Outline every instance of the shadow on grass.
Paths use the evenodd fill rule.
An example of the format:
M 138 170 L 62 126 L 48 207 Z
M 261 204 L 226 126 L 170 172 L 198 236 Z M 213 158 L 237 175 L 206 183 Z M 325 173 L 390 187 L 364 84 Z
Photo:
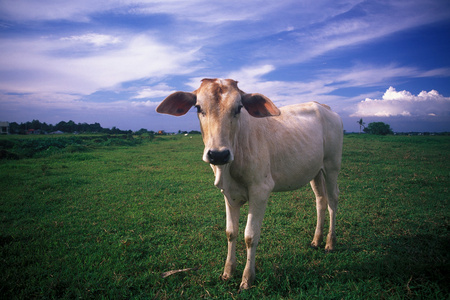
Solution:
M 432 295 L 439 291 L 443 295 L 449 295 L 450 289 L 450 253 L 448 250 L 450 245 L 450 236 L 448 235 L 441 237 L 429 234 L 417 234 L 419 235 L 403 236 L 380 240 L 380 245 L 384 246 L 385 250 L 382 254 L 382 258 L 379 258 L 366 266 L 354 266 L 355 270 L 359 268 L 363 271 L 367 272 L 367 277 L 376 276 L 383 280 L 391 281 L 403 282 L 407 295 L 411 296 L 415 294 L 424 295 Z
M 388 298 L 393 297 L 407 298 L 428 297 L 444 299 L 450 295 L 450 254 L 448 250 L 450 245 L 450 235 L 440 236 L 429 234 L 376 238 L 372 239 L 367 249 L 358 246 L 354 247 L 341 244 L 337 250 L 327 254 L 323 248 L 304 251 L 300 254 L 294 252 L 280 253 L 267 262 L 259 262 L 261 267 L 257 269 L 257 277 L 256 284 L 260 290 L 275 291 L 279 296 L 289 297 L 295 294 L 313 295 L 328 298 L 338 298 L 351 296 L 358 297 L 362 296 Z

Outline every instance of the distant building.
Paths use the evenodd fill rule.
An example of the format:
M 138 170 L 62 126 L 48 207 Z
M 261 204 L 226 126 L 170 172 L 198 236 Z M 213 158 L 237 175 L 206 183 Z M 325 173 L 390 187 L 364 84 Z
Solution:
M 37 129 L 39 130 L 33 129 L 27 129 L 29 130 L 25 133 L 28 134 L 36 134 L 34 135 L 38 134 L 41 134 L 41 130 Z
M 0 134 L 9 134 L 9 122 L 0 122 Z

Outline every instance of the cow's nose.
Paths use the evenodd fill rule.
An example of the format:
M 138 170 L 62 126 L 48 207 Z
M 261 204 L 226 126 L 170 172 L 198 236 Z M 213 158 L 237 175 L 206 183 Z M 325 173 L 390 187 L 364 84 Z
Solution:
M 230 151 L 229 150 L 217 151 L 209 150 L 207 154 L 208 156 L 209 162 L 214 165 L 222 165 L 228 163 L 231 157 Z

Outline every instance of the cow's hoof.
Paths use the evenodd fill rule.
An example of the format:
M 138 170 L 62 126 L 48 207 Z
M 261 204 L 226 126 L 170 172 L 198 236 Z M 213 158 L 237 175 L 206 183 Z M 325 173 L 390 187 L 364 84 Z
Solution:
M 228 274 L 223 274 L 220 276 L 221 280 L 225 281 L 229 281 L 227 280 L 231 279 L 232 276 Z
M 240 285 L 239 292 L 240 292 L 250 289 L 251 285 L 250 285 L 246 282 L 242 282 Z
M 327 248 L 326 246 L 325 251 L 325 253 L 330 253 L 335 252 L 335 249 L 330 247 L 331 248 Z
M 335 242 L 331 242 L 333 243 L 327 243 L 327 245 L 325 247 L 325 252 L 333 252 L 335 249 Z
M 311 250 L 312 249 L 316 250 L 320 247 L 316 245 L 317 244 L 311 243 L 310 246 Z
M 253 286 L 249 283 L 248 282 L 248 281 L 242 281 L 240 286 L 239 287 L 239 292 L 246 291 L 244 290 L 248 290 Z

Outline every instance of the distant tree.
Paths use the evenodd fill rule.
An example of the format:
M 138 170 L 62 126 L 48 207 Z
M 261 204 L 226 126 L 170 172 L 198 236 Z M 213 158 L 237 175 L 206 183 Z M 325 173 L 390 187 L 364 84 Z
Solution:
M 82 132 L 90 132 L 89 124 L 88 124 L 84 122 L 85 123 L 78 123 L 77 127 L 77 131 Z
M 55 125 L 55 131 L 58 131 L 67 132 L 67 122 L 63 121 L 60 121 L 59 123 Z
M 121 130 L 115 126 L 114 125 L 111 129 L 111 133 L 114 134 L 120 134 L 121 132 Z
M 372 122 L 371 124 L 370 122 L 366 128 L 364 128 L 364 132 L 366 132 L 370 134 L 381 135 L 393 134 L 393 132 L 390 126 L 391 125 L 386 124 L 382 122 Z
M 41 124 L 41 130 L 43 130 L 43 132 L 52 132 L 53 130 L 53 125 L 50 124 L 50 125 L 45 122 Z
M 102 128 L 100 124 L 96 122 L 97 123 L 91 124 L 90 125 L 90 131 L 93 132 L 101 132 L 103 128 Z
M 29 128 L 30 129 L 40 130 L 42 126 L 42 125 L 39 120 L 34 120 L 30 123 Z
M 148 130 L 144 128 L 141 128 L 141 129 L 135 132 L 135 134 L 140 135 L 149 133 L 148 132 Z
M 359 132 L 360 134 L 363 127 L 365 130 L 365 121 L 364 123 L 362 118 L 358 121 L 356 122 L 359 124 L 360 128 L 360 132 Z
M 31 122 L 26 122 L 28 123 L 21 123 L 18 128 L 19 134 L 26 134 L 27 130 L 28 130 L 28 126 L 27 124 Z
M 20 125 L 16 122 L 11 122 L 10 124 L 9 122 L 9 127 L 11 135 L 12 134 L 18 134 L 20 133 L 20 129 L 19 127 Z
M 72 120 L 69 120 L 66 124 L 66 130 L 64 131 L 68 132 L 72 132 L 71 133 L 75 131 L 77 131 L 77 127 L 76 123 Z

